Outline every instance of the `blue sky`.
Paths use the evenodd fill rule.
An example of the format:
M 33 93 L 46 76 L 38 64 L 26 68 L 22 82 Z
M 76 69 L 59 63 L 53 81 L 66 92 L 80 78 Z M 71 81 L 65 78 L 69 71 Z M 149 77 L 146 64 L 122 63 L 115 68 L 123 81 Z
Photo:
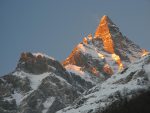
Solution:
M 13 71 L 16 66 L 19 59 L 20 53 L 25 51 L 46 53 L 50 56 L 54 57 L 58 60 L 61 61 L 67 57 L 70 53 L 76 44 L 80 42 L 84 36 L 86 36 L 90 33 L 94 33 L 96 28 L 99 23 L 99 19 L 104 15 L 108 15 L 112 20 L 116 24 L 117 24 L 123 34 L 142 47 L 150 50 L 150 4 L 150 0 L 73 0 L 13 0 L 0 0 L 0 62 L 0 75 L 2 75 Z

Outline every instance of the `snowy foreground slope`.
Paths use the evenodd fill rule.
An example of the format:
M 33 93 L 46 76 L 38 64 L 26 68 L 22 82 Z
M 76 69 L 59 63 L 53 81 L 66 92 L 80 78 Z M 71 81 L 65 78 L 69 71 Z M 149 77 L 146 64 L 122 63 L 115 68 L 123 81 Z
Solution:
M 110 78 L 105 81 L 105 82 L 101 84 L 97 84 L 96 86 L 91 89 L 87 91 L 70 106 L 62 110 L 57 112 L 58 113 L 113 113 L 117 109 L 121 109 L 122 106 L 123 108 L 125 104 L 130 103 L 130 101 L 138 99 L 141 95 L 146 93 L 150 91 L 150 55 L 148 55 L 131 64 L 125 69 L 121 72 L 114 75 Z M 134 105 L 135 104 L 141 104 L 138 109 L 140 109 L 140 106 L 143 110 L 143 113 L 148 112 L 146 113 L 150 112 L 150 108 L 149 111 L 146 111 L 142 105 L 142 103 L 134 103 L 132 105 L 134 110 Z M 123 111 L 119 112 L 121 113 L 130 113 L 130 110 L 125 112 Z M 140 110 L 138 113 L 142 113 Z M 148 93 L 149 95 L 147 96 L 150 96 L 150 93 Z M 150 102 L 147 104 L 150 105 Z M 144 100 L 145 102 L 146 103 L 146 100 Z M 136 111 L 136 108 L 135 110 L 133 111 Z

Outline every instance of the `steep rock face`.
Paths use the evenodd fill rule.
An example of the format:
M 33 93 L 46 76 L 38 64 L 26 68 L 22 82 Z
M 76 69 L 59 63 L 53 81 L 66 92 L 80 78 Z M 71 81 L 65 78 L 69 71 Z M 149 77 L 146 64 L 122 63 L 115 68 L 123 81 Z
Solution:
M 104 48 L 107 52 L 111 53 L 115 53 L 120 56 L 120 58 L 129 62 L 135 61 L 137 57 L 138 59 L 142 54 L 142 50 L 139 46 L 135 44 L 130 40 L 126 37 L 122 35 L 122 34 L 119 30 L 119 29 L 111 20 L 108 16 L 104 15 L 100 21 L 100 23 L 97 28 L 95 34 L 95 38 L 101 38 L 103 40 Z
M 97 28 L 95 33 L 95 37 L 98 37 L 102 39 L 104 47 L 105 50 L 111 53 L 114 53 L 114 45 L 111 33 L 110 32 L 110 28 L 109 27 L 110 25 L 114 25 L 111 20 L 110 20 L 108 16 L 104 15 L 101 20 L 100 23 Z
M 113 23 L 109 17 L 105 15 L 101 18 L 100 23 L 97 28 L 95 34 L 95 35 L 93 38 L 91 34 L 84 38 L 83 37 L 83 42 L 82 42 L 75 47 L 72 52 L 69 56 L 63 63 L 64 66 L 68 68 L 67 64 L 68 65 L 75 65 L 81 68 L 81 70 L 88 72 L 93 75 L 99 76 L 101 80 L 103 78 L 107 78 L 111 75 L 117 72 L 122 70 L 124 68 L 130 63 L 141 57 L 143 53 L 143 51 L 139 46 L 135 44 L 130 40 L 127 37 L 123 36 L 118 27 Z

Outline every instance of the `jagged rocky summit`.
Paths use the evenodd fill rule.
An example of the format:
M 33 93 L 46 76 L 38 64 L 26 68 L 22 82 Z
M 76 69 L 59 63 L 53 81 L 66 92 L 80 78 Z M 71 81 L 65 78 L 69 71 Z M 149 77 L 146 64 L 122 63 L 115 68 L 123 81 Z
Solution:
M 134 43 L 125 36 L 123 36 L 119 29 L 111 20 L 108 16 L 104 15 L 100 21 L 100 22 L 97 28 L 94 36 L 92 38 L 92 35 L 90 34 L 86 37 L 85 37 L 81 43 L 77 45 L 69 56 L 63 63 L 63 64 L 66 68 L 67 69 L 73 71 L 75 66 L 76 67 L 80 68 L 85 71 L 89 73 L 91 73 L 98 76 L 102 78 L 107 78 L 111 75 L 121 70 L 127 66 L 127 65 L 136 60 L 140 58 L 143 54 L 143 49 L 141 49 L 138 45 Z
M 149 108 L 147 107 L 149 98 L 149 79 L 150 74 L 149 70 L 150 56 L 146 50 L 141 48 L 130 40 L 125 36 L 123 36 L 119 29 L 112 21 L 107 15 L 102 17 L 94 35 L 90 34 L 82 39 L 84 40 L 76 46 L 68 57 L 61 63 L 53 58 L 41 53 L 37 53 L 23 52 L 21 55 L 16 68 L 14 71 L 4 76 L 0 77 L 0 113 L 56 113 L 58 110 L 58 113 L 112 113 L 116 112 L 120 113 L 120 109 L 124 113 L 134 113 L 130 107 L 131 103 L 140 110 L 145 109 L 144 113 L 148 113 Z M 142 102 L 142 106 L 138 107 L 137 101 Z M 127 112 L 126 108 L 129 109 Z M 143 100 L 139 99 L 142 98 Z

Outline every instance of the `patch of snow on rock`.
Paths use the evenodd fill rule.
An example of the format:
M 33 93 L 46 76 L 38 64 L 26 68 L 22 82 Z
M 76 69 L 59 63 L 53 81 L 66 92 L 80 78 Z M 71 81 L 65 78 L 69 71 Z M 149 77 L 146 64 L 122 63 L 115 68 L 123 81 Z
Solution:
M 16 104 L 19 105 L 20 105 L 21 100 L 22 102 L 23 95 L 15 91 L 13 95 L 12 93 L 13 100 L 14 98 L 16 100 Z
M 54 60 L 56 60 L 54 58 L 45 54 L 41 53 L 37 52 L 39 53 L 33 53 L 34 56 L 42 55 L 40 56 L 48 58 Z
M 51 105 L 52 105 L 55 100 L 55 97 L 48 97 L 50 98 L 46 98 L 48 99 L 43 103 L 44 109 L 42 112 L 42 113 L 46 113 Z
M 27 77 L 30 81 L 31 88 L 34 90 L 36 90 L 41 83 L 43 79 L 50 75 L 52 73 L 47 72 L 42 74 L 37 75 L 26 73 L 22 71 L 17 72 L 13 73 L 13 75 L 23 78 Z

